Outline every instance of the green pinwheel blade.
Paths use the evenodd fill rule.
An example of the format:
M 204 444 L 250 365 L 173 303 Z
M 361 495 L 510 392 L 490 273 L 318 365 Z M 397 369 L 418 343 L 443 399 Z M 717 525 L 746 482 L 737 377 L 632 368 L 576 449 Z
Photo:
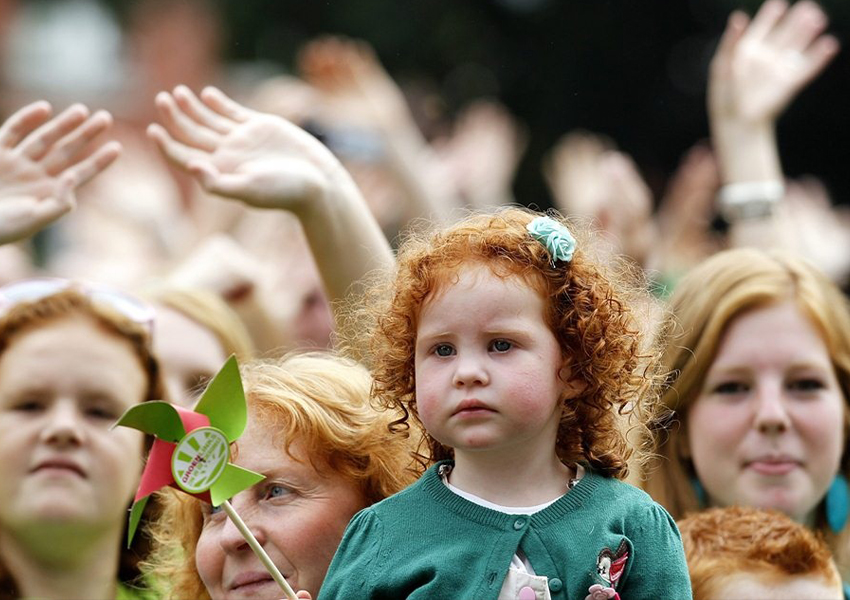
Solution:
M 127 548 L 131 546 L 132 541 L 145 507 L 150 496 L 147 496 L 134 503 L 131 509 L 128 530 Z
M 210 489 L 210 495 L 213 506 L 218 506 L 238 493 L 265 479 L 265 476 L 232 464 L 227 464 L 224 471 L 219 478 Z
M 186 434 L 185 429 L 178 413 L 171 404 L 161 401 L 151 401 L 135 405 L 126 411 L 112 427 L 123 426 L 134 428 L 169 442 L 176 443 Z
M 235 356 L 231 356 L 209 384 L 203 395 L 194 410 L 209 417 L 211 426 L 218 428 L 223 432 L 229 442 L 235 441 L 243 432 L 247 423 L 247 408 L 239 370 Z

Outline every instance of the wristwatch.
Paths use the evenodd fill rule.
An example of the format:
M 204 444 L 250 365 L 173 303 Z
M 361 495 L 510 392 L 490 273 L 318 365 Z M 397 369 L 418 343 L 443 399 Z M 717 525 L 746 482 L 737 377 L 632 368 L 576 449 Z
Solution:
M 740 182 L 724 185 L 718 193 L 718 201 L 721 214 L 728 222 L 751 219 L 761 219 L 772 215 L 785 193 L 785 187 L 781 181 L 771 180 L 765 181 Z

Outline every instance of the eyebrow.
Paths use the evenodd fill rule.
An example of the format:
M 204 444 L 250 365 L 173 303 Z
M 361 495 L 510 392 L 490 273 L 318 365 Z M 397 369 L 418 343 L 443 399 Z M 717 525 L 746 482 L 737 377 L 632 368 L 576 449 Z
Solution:
M 716 367 L 713 364 L 706 374 L 706 379 L 710 378 L 717 375 L 742 374 L 748 374 L 759 368 L 757 367 L 743 366 L 737 363 L 735 363 L 728 366 L 720 365 Z M 784 372 L 793 371 L 813 370 L 827 373 L 834 372 L 834 366 L 830 363 L 825 363 L 806 361 L 792 362 L 783 369 Z

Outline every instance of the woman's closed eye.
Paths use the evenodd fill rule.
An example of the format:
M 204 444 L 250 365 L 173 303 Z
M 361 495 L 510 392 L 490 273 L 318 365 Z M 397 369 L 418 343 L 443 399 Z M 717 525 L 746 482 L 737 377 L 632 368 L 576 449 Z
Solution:
M 120 417 L 120 413 L 109 407 L 97 406 L 93 406 L 86 409 L 86 415 L 98 419 L 113 421 Z
M 21 389 L 3 399 L 3 409 L 18 412 L 37 412 L 46 410 L 52 400 L 50 392 L 37 389 Z
M 789 389 L 800 392 L 813 392 L 822 389 L 826 387 L 823 381 L 817 378 L 808 377 L 795 380 L 788 383 Z
M 28 399 L 21 399 L 12 406 L 13 410 L 23 412 L 37 412 L 45 409 L 46 404 L 42 400 L 26 398 Z
M 712 389 L 712 393 L 723 395 L 732 395 L 746 393 L 751 388 L 748 384 L 738 381 L 726 381 L 714 385 Z

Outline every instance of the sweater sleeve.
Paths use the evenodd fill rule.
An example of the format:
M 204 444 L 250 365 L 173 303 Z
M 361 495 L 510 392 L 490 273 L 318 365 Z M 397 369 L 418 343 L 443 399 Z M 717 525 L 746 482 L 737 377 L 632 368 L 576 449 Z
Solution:
M 367 508 L 355 515 L 346 530 L 331 563 L 319 593 L 318 600 L 335 600 L 351 598 L 371 598 L 373 574 L 377 571 L 382 541 L 382 526 L 379 518 Z
M 680 534 L 674 521 L 664 508 L 654 503 L 645 508 L 639 519 L 639 523 L 630 534 L 633 550 L 633 561 L 620 593 L 621 597 L 630 600 L 691 600 L 692 594 L 689 575 Z

